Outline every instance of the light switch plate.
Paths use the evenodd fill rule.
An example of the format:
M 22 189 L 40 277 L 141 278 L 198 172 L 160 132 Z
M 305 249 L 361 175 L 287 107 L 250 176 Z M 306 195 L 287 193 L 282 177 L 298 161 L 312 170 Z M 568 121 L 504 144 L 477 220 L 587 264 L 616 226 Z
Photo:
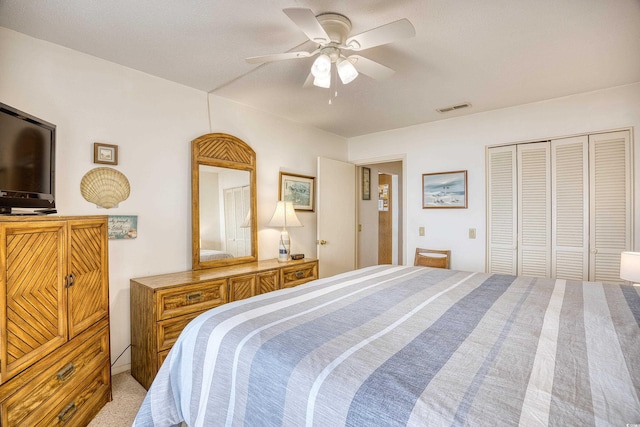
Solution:
M 476 229 L 474 228 L 469 228 L 469 239 L 475 239 L 476 237 Z
M 419 227 L 419 236 L 424 236 L 425 234 L 425 228 L 423 227 Z

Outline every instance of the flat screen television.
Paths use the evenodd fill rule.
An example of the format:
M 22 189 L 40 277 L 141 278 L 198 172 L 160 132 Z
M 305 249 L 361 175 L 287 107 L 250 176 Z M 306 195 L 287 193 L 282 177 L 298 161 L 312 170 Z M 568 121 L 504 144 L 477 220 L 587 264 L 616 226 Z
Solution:
M 56 126 L 52 124 L 4 104 L 0 103 L 0 214 L 21 213 L 55 213 L 55 144 Z

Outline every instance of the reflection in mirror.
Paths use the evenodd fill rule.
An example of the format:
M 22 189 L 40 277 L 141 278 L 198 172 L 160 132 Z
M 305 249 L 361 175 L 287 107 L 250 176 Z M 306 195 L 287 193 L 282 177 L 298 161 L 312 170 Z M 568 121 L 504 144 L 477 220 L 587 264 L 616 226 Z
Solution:
M 209 133 L 192 140 L 192 266 L 193 270 L 252 262 L 257 260 L 256 194 L 256 160 L 255 151 L 245 142 L 234 136 L 222 133 Z
M 200 195 L 200 262 L 247 256 L 251 256 L 251 231 L 250 210 L 251 202 L 250 173 L 246 171 L 203 165 L 199 165 Z

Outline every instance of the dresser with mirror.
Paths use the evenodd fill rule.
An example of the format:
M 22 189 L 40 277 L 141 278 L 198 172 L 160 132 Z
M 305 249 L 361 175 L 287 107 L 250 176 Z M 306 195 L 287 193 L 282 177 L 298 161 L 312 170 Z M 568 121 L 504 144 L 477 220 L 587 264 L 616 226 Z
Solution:
M 167 274 L 131 279 L 131 375 L 148 389 L 161 365 L 180 333 L 187 323 L 205 311 L 220 305 L 268 292 L 299 285 L 318 278 L 318 260 L 307 258 L 295 261 L 279 262 L 275 259 L 258 261 L 256 182 L 256 153 L 250 146 L 235 136 L 222 133 L 210 133 L 197 138 L 191 142 L 192 248 L 192 270 Z

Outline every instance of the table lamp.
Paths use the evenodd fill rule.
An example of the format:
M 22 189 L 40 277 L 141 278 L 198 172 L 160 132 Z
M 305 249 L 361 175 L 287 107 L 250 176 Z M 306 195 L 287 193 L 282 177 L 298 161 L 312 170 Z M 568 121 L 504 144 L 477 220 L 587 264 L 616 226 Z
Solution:
M 621 252 L 620 274 L 620 278 L 631 282 L 634 284 L 640 283 L 640 252 Z
M 283 227 L 280 234 L 278 262 L 285 262 L 290 260 L 290 237 L 286 227 L 301 227 L 302 225 L 297 217 L 295 213 L 294 207 L 292 202 L 278 201 L 273 216 L 267 225 L 270 227 Z

